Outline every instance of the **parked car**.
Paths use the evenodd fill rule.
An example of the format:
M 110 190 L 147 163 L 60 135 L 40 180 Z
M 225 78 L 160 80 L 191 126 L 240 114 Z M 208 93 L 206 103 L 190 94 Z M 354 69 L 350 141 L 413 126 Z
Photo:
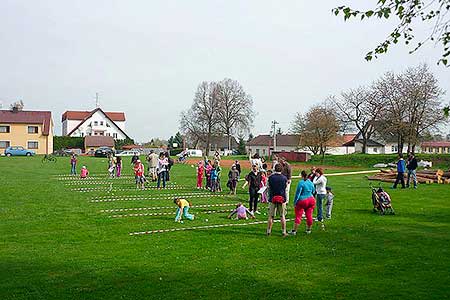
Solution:
M 188 149 L 186 150 L 189 156 L 192 157 L 203 157 L 203 155 L 202 150 L 194 149 Z
M 116 156 L 132 156 L 136 155 L 139 156 L 140 154 L 140 152 L 139 151 L 129 150 L 125 150 L 127 151 L 123 151 L 119 153 L 116 153 Z
M 95 151 L 94 156 L 97 157 L 106 157 L 111 154 L 114 154 L 114 150 L 112 148 L 108 147 L 100 147 Z
M 7 156 L 31 156 L 35 155 L 35 152 L 32 150 L 25 149 L 24 147 L 20 146 L 11 146 L 7 148 L 6 147 L 5 154 Z

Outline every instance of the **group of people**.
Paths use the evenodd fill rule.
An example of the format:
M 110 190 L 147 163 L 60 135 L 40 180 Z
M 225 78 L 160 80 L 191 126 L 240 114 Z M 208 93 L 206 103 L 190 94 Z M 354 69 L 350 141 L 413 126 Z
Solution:
M 310 234 L 313 222 L 313 211 L 317 205 L 317 216 L 315 220 L 323 223 L 323 203 L 326 198 L 326 218 L 330 220 L 332 209 L 334 196 L 330 187 L 327 187 L 327 180 L 321 168 L 312 167 L 310 175 L 305 171 L 301 171 L 301 179 L 297 186 L 294 198 L 294 203 L 295 219 L 293 229 L 288 233 L 295 236 L 303 217 L 306 217 L 306 233 Z M 283 167 L 282 163 L 277 163 L 274 167 L 274 173 L 268 177 L 269 207 L 269 213 L 267 231 L 267 235 L 271 235 L 274 218 L 278 213 L 281 223 L 283 236 L 287 236 L 285 217 L 289 200 L 288 191 L 288 185 L 289 179 L 283 173 Z
M 418 166 L 417 158 L 415 157 L 414 153 L 410 153 L 406 161 L 403 159 L 403 155 L 401 154 L 398 155 L 397 168 L 397 177 L 392 188 L 395 189 L 400 182 L 403 188 L 409 188 L 411 179 L 412 179 L 415 190 L 417 187 L 417 183 L 416 170 Z M 407 171 L 407 181 L 405 186 L 404 175 Z
M 213 162 L 206 157 L 202 160 L 197 163 L 196 173 L 197 175 L 197 182 L 196 186 L 198 190 L 203 188 L 203 178 L 205 178 L 205 183 L 204 188 L 213 192 L 221 192 L 222 190 L 220 178 L 222 170 L 220 163 L 220 155 L 216 152 Z
M 147 176 L 153 181 L 157 181 L 157 188 L 166 188 L 166 182 L 170 180 L 170 170 L 174 163 L 168 152 L 162 152 L 158 155 L 152 149 L 146 158 L 147 162 Z M 145 189 L 145 184 L 148 180 L 145 174 L 145 168 L 138 155 L 134 155 L 131 162 L 133 166 L 133 170 L 135 175 L 136 187 L 138 188 Z
M 122 173 L 122 157 L 118 156 L 116 156 L 111 153 L 111 154 L 108 155 L 108 172 L 110 177 L 112 178 L 116 177 L 120 177 Z

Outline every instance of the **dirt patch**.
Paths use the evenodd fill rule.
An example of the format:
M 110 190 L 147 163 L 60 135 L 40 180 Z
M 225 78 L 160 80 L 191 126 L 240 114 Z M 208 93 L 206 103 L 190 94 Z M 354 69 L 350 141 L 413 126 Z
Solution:
M 293 175 L 299 173 L 303 170 L 310 170 L 310 169 L 312 165 L 308 164 L 298 163 L 291 164 Z M 341 170 L 357 169 L 359 168 L 355 167 L 331 166 L 327 165 L 315 165 L 316 168 L 320 167 L 321 168 L 326 172 L 328 170 Z M 230 168 L 234 164 L 235 160 L 231 160 L 223 159 L 220 161 L 220 165 L 224 168 Z M 240 160 L 239 162 L 241 166 L 241 168 L 246 169 L 250 169 L 251 165 L 249 160 Z M 189 164 L 195 165 L 202 159 L 200 158 L 195 159 L 193 158 L 189 158 L 187 162 Z M 272 162 L 270 161 L 266 163 L 270 166 L 271 166 Z

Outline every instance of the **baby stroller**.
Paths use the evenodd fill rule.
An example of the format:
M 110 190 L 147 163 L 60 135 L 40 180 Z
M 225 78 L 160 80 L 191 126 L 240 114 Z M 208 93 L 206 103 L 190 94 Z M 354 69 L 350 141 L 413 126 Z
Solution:
M 395 215 L 395 212 L 391 204 L 391 200 L 389 194 L 382 189 L 381 187 L 375 188 L 376 187 L 371 187 L 372 191 L 372 197 L 373 211 L 375 212 L 379 212 L 381 216 L 382 215 L 389 214 Z

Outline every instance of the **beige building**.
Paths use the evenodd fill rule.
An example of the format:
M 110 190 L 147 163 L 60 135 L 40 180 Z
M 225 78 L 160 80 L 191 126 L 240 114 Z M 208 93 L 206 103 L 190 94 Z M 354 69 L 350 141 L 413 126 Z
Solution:
M 27 149 L 33 150 L 37 154 L 49 154 L 53 152 L 53 123 L 50 111 L 33 111 L 11 110 L 0 110 L 0 153 L 4 153 L 5 149 L 10 146 L 21 146 Z

